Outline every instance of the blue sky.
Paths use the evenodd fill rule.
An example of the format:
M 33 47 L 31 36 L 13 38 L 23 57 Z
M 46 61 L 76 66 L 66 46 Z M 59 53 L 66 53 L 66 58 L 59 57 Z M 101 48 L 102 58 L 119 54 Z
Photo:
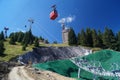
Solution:
M 5 26 L 10 28 L 10 30 L 8 32 L 9 35 L 12 32 L 22 31 L 26 31 L 28 30 L 28 26 L 27 28 L 23 27 L 26 25 L 29 26 L 28 18 L 29 20 L 30 18 L 34 19 L 34 23 L 32 26 L 32 30 L 33 34 L 37 36 L 41 36 L 47 39 L 51 42 L 56 41 L 60 43 L 62 42 L 61 31 L 62 30 L 61 25 L 59 22 L 61 22 L 61 20 L 66 22 L 67 27 L 71 27 L 75 30 L 76 34 L 83 28 L 89 27 L 92 28 L 99 29 L 103 31 L 105 26 L 107 26 L 113 30 L 115 32 L 119 31 L 120 27 L 120 0 L 0 0 L 0 31 L 2 31 Z M 54 4 L 56 4 L 59 15 L 57 19 L 53 21 L 49 19 L 49 15 L 52 9 L 51 10 L 51 6 Z

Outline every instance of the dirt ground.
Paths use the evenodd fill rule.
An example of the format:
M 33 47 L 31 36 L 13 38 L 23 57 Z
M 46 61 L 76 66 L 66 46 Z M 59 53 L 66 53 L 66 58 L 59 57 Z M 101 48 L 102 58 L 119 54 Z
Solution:
M 35 70 L 32 68 L 29 68 L 25 69 L 28 74 L 29 75 L 36 80 L 75 80 L 75 79 L 63 76 L 53 72 L 44 70 Z
M 17 67 L 14 67 L 11 71 L 8 76 L 8 80 L 75 80 L 75 79 L 63 76 L 53 72 L 44 70 L 40 70 L 32 68 L 24 67 L 25 66 L 21 66 Z

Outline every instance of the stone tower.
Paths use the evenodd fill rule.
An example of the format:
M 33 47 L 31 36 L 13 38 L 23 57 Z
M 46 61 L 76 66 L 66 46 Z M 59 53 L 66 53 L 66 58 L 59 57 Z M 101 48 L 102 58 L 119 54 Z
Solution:
M 71 29 L 66 28 L 64 24 L 62 24 L 62 39 L 63 43 L 68 43 L 68 34 L 70 30 Z

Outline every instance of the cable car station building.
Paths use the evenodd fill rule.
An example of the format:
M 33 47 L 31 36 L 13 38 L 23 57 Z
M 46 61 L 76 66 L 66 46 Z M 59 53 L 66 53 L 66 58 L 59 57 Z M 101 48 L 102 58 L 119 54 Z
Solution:
M 65 28 L 63 25 L 62 30 L 62 39 L 63 43 L 68 43 L 68 34 L 70 30 L 69 28 Z

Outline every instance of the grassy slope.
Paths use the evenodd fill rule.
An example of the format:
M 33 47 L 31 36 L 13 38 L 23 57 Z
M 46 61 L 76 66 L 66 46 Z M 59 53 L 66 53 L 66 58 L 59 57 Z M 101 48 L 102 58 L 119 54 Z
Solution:
M 22 51 L 22 47 L 20 43 L 16 43 L 16 45 L 11 45 L 9 44 L 9 40 L 8 40 L 4 42 L 4 46 L 6 50 L 5 50 L 4 54 L 6 55 L 4 56 L 0 56 L 0 60 L 7 61 L 11 60 L 10 59 L 22 54 L 24 54 L 24 53 L 32 50 L 33 46 L 28 46 L 26 49 L 26 51 Z
M 65 47 L 70 45 L 66 44 L 47 44 L 41 43 L 40 46 L 48 46 L 46 47 L 50 46 L 59 47 Z
M 34 46 L 33 45 L 29 45 L 26 49 L 26 51 L 22 51 L 22 47 L 20 43 L 16 43 L 16 45 L 10 45 L 9 43 L 9 39 L 7 39 L 4 43 L 4 45 L 5 49 L 6 49 L 4 53 L 5 55 L 4 56 L 0 56 L 0 60 L 5 61 L 9 61 L 10 59 L 22 54 L 27 53 L 25 52 L 31 51 Z M 60 47 L 64 47 L 69 45 L 67 44 L 47 44 L 41 43 L 40 46 L 49 46 Z

